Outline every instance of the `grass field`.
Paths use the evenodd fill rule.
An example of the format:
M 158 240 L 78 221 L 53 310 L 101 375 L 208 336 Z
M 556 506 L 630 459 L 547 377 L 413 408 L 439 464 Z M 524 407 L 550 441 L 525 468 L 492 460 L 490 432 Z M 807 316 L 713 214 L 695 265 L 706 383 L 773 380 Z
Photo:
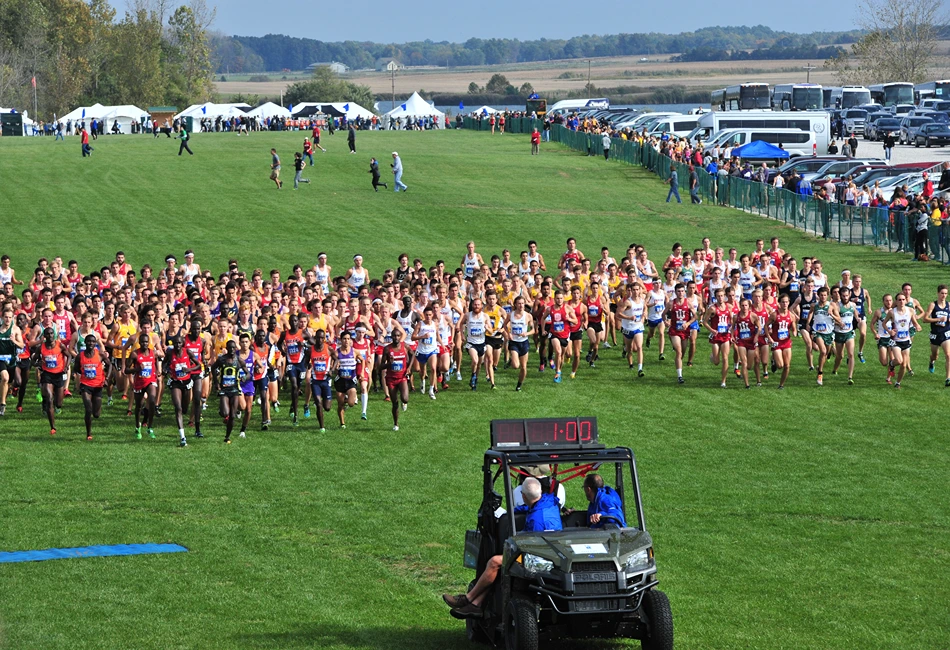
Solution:
M 36 404 L 0 419 L 0 551 L 122 543 L 175 542 L 190 548 L 186 554 L 72 560 L 0 565 L 0 648 L 381 648 L 438 650 L 469 647 L 462 625 L 450 617 L 438 594 L 462 589 L 473 574 L 460 566 L 464 530 L 473 527 L 480 494 L 480 465 L 490 418 L 596 414 L 604 443 L 632 446 L 638 457 L 647 521 L 655 541 L 661 586 L 671 597 L 679 648 L 947 648 L 950 637 L 950 509 L 950 457 L 942 376 L 927 374 L 927 337 L 918 334 L 913 361 L 918 374 L 899 392 L 885 385 L 872 341 L 852 387 L 830 373 L 819 390 L 798 346 L 788 390 L 720 388 L 703 343 L 684 387 L 675 384 L 671 355 L 662 364 L 650 350 L 644 379 L 635 379 L 613 349 L 593 371 L 582 367 L 577 379 L 554 386 L 550 373 L 531 372 L 524 393 L 514 393 L 512 371 L 500 372 L 499 391 L 471 393 L 456 383 L 435 402 L 415 396 L 395 435 L 387 407 L 374 395 L 369 421 L 319 435 L 312 419 L 293 430 L 283 409 L 268 433 L 255 432 L 227 447 L 209 405 L 207 439 L 178 450 L 169 414 L 157 423 L 158 441 L 135 441 L 123 408 L 108 410 L 89 444 L 82 435 L 81 404 L 69 399 L 53 440 Z M 312 264 L 323 249 L 338 272 L 357 251 L 375 277 L 404 250 L 429 262 L 460 259 L 470 238 L 486 256 L 509 246 L 515 255 L 533 237 L 550 260 L 571 234 L 589 255 L 606 243 L 618 257 L 630 241 L 645 243 L 659 262 L 677 239 L 692 247 L 708 234 L 716 244 L 752 251 L 754 239 L 778 234 L 793 255 L 820 255 L 830 276 L 847 267 L 863 274 L 875 302 L 908 279 L 925 302 L 946 278 L 946 267 L 912 264 L 906 257 L 819 241 L 765 220 L 717 207 L 665 204 L 665 186 L 644 171 L 546 145 L 540 157 L 530 157 L 527 136 L 494 137 L 470 132 L 359 134 L 357 155 L 347 155 L 344 136 L 327 137 L 308 186 L 293 192 L 291 160 L 303 134 L 195 135 L 193 157 L 179 157 L 173 140 L 129 136 L 99 139 L 92 159 L 81 159 L 77 139 L 0 139 L 0 247 L 24 279 L 38 256 L 76 258 L 83 270 L 98 268 L 122 248 L 134 267 L 194 248 L 201 266 L 220 271 L 232 255 L 247 269 Z M 371 154 L 386 165 L 394 149 L 403 157 L 408 194 L 372 193 L 367 170 Z M 277 191 L 267 178 L 272 145 L 284 159 L 285 190 Z M 632 644 L 587 642 L 551 646 L 576 649 L 626 647 Z M 582 505 L 580 487 L 568 484 L 569 505 Z

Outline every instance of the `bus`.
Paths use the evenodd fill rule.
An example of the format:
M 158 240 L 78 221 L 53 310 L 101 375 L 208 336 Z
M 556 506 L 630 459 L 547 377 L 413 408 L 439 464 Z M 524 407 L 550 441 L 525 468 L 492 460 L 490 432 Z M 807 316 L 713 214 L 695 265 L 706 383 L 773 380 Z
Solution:
M 768 110 L 771 106 L 769 84 L 756 82 L 730 86 L 719 90 L 713 91 L 711 95 L 711 103 L 713 111 L 758 110 Z
M 862 86 L 835 87 L 832 92 L 832 107 L 838 109 L 845 109 L 865 105 L 871 103 L 871 94 L 869 90 Z
M 712 111 L 723 111 L 727 110 L 725 100 L 725 88 L 722 89 L 711 91 L 711 107 Z
M 831 98 L 834 87 L 825 87 L 823 86 L 822 90 L 823 104 L 823 108 L 833 108 L 833 103 Z
M 950 80 L 939 80 L 915 85 L 914 92 L 918 99 L 918 103 L 925 99 L 939 99 L 943 100 L 950 99 Z
M 914 85 L 908 82 L 892 82 L 890 83 L 871 85 L 869 89 L 872 101 L 883 106 L 895 106 L 901 104 L 914 104 Z
M 823 109 L 823 99 L 822 86 L 818 84 L 798 83 L 800 84 L 777 84 L 772 92 L 771 105 L 773 111 L 819 110 Z
M 691 141 L 698 139 L 706 141 L 719 132 L 731 129 L 756 129 L 760 128 L 777 129 L 796 129 L 814 133 L 819 151 L 826 151 L 829 143 L 830 127 L 830 114 L 825 111 L 802 111 L 793 113 L 778 111 L 758 110 L 760 111 L 729 111 L 708 113 L 699 116 L 697 127 L 686 136 Z

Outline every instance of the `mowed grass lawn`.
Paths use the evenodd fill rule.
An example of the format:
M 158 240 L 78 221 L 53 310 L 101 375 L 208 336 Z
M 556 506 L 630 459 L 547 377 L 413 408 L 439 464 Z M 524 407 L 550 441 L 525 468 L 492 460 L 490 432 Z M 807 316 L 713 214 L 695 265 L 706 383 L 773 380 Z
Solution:
M 35 402 L 0 421 L 0 550 L 171 541 L 189 547 L 184 554 L 54 561 L 0 565 L 0 648 L 467 648 L 463 626 L 449 616 L 438 594 L 460 591 L 473 575 L 461 566 L 464 530 L 474 527 L 490 418 L 587 414 L 599 416 L 603 442 L 633 447 L 638 459 L 648 525 L 655 539 L 661 586 L 670 596 L 680 648 L 946 648 L 950 637 L 950 530 L 947 398 L 941 374 L 928 375 L 926 334 L 914 346 L 915 375 L 899 393 L 886 385 L 871 341 L 853 387 L 829 373 L 819 390 L 797 341 L 789 388 L 743 390 L 735 379 L 722 391 L 703 342 L 684 386 L 676 386 L 671 351 L 664 363 L 649 349 L 645 378 L 637 379 L 612 349 L 597 366 L 558 386 L 533 369 L 523 393 L 515 393 L 512 371 L 500 372 L 499 390 L 471 393 L 463 381 L 433 402 L 416 394 L 395 435 L 386 404 L 373 394 L 369 421 L 319 435 L 314 418 L 293 429 L 283 408 L 271 429 L 225 447 L 213 404 L 207 412 L 207 439 L 177 450 L 169 406 L 157 425 L 159 441 L 135 441 L 123 408 L 108 409 L 89 444 L 82 435 L 81 404 L 69 399 L 53 440 Z M 359 133 L 357 156 L 346 153 L 345 133 L 326 137 L 307 186 L 292 191 L 292 151 L 300 149 L 303 133 L 193 136 L 194 157 L 178 157 L 175 141 L 141 135 L 99 138 L 92 159 L 81 159 L 78 140 L 3 138 L 0 142 L 0 253 L 10 254 L 23 280 L 38 256 L 75 258 L 86 272 L 124 250 L 134 267 L 194 248 L 201 266 L 219 272 L 234 255 L 245 269 L 310 265 L 324 249 L 338 273 L 357 252 L 376 278 L 401 253 L 457 264 L 471 238 L 485 257 L 509 247 L 515 258 L 531 237 L 553 263 L 571 234 L 591 257 L 605 244 L 619 257 L 630 242 L 644 243 L 660 263 L 676 240 L 692 248 L 707 234 L 715 244 L 751 252 L 755 238 L 777 235 L 792 254 L 821 256 L 830 278 L 846 267 L 863 274 L 875 303 L 909 279 L 925 303 L 948 277 L 946 266 L 912 264 L 907 257 L 818 241 L 766 220 L 715 207 L 666 204 L 663 184 L 641 170 L 545 144 L 540 157 L 530 157 L 528 136 L 442 133 Z M 386 181 L 393 149 L 402 154 L 409 193 L 371 192 L 369 156 L 379 157 Z M 285 188 L 279 192 L 267 179 L 272 145 L 282 154 Z M 583 507 L 581 486 L 568 484 L 569 505 Z M 577 643 L 557 647 L 628 647 L 630 643 Z

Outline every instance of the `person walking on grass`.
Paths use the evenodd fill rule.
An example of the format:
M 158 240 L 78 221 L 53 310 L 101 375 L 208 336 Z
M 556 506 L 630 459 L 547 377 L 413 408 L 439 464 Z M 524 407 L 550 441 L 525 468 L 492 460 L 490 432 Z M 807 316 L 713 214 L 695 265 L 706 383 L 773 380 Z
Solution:
M 675 165 L 671 165 L 670 168 L 671 175 L 668 181 L 670 188 L 666 202 L 669 203 L 672 197 L 676 198 L 678 203 L 682 203 L 678 190 L 678 174 L 676 170 Z
M 347 140 L 351 155 L 356 153 L 356 132 L 353 124 L 351 123 L 348 128 L 348 133 Z
M 608 131 L 604 131 L 602 138 L 602 144 L 605 160 L 609 160 L 609 154 L 611 143 L 611 137 Z
M 378 187 L 381 185 L 388 190 L 388 185 L 384 183 L 380 183 L 380 175 L 377 158 L 373 157 L 371 159 L 369 172 L 367 172 L 372 174 L 372 185 L 375 192 L 378 192 Z
M 90 157 L 93 150 L 89 143 L 89 134 L 87 130 L 83 127 L 80 132 L 81 136 L 82 157 Z
M 531 155 L 539 155 L 539 146 L 541 139 L 540 133 L 535 127 L 531 135 Z
M 400 188 L 404 191 L 408 191 L 408 188 L 401 180 L 403 172 L 403 166 L 400 158 L 397 152 L 392 152 L 393 162 L 391 165 L 394 176 L 394 191 L 399 193 Z
M 691 203 L 696 204 L 702 204 L 702 200 L 699 196 L 699 178 L 694 166 L 691 164 L 689 167 L 689 184 Z
M 275 182 L 278 190 L 282 189 L 282 183 L 279 178 L 280 168 L 280 160 L 275 148 L 270 150 L 272 158 L 270 179 Z
M 178 155 L 181 156 L 183 151 L 188 151 L 189 155 L 194 155 L 188 144 L 190 137 L 187 131 L 183 125 L 179 127 L 179 134 L 180 146 L 179 150 Z
M 295 167 L 294 190 L 298 189 L 299 183 L 305 183 L 309 184 L 311 180 L 302 178 L 302 173 L 306 163 L 303 159 L 303 157 L 300 152 L 295 152 L 294 167 Z

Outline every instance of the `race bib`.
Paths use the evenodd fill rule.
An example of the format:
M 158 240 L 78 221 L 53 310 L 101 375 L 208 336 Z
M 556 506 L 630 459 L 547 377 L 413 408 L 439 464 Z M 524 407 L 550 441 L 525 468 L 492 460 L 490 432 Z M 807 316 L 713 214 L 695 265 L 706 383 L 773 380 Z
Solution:
M 0 362 L 4 362 L 9 363 L 12 359 L 12 355 L 0 355 Z
M 404 368 L 404 362 L 401 360 L 394 360 L 390 368 L 395 372 L 401 372 Z
M 342 378 L 352 378 L 354 374 L 354 369 L 348 369 L 350 368 L 345 369 L 341 368 L 338 375 Z
M 789 338 L 789 332 L 787 324 L 781 322 L 778 329 L 778 340 L 784 340 Z
M 57 359 L 54 357 L 45 357 L 44 360 L 46 369 L 55 369 L 57 366 Z
M 589 311 L 589 315 L 594 316 L 595 316 L 599 315 L 600 311 L 599 307 L 597 306 L 590 306 Z
M 898 330 L 897 333 L 897 338 L 903 339 L 907 339 L 910 338 L 910 334 L 909 330 Z
M 827 325 L 824 323 L 816 323 L 815 327 L 815 331 L 818 332 L 823 332 L 827 330 Z
M 97 370 L 95 366 L 84 366 L 83 371 L 83 377 L 86 379 L 95 379 L 97 376 Z
M 516 336 L 522 336 L 524 333 L 524 329 L 523 325 L 519 324 L 512 324 L 512 334 Z
M 325 373 L 327 369 L 327 365 L 324 360 L 320 360 L 313 364 L 313 371 L 316 373 Z
M 682 320 L 676 320 L 675 325 L 675 329 L 681 330 L 685 328 L 686 322 Z
M 153 373 L 152 363 L 148 362 L 141 365 L 139 377 L 147 379 L 152 377 Z
M 222 377 L 222 387 L 232 387 L 236 385 L 236 377 L 229 374 Z
M 724 334 L 728 333 L 728 325 L 720 322 L 717 328 L 717 332 L 720 334 Z
M 429 336 L 425 337 L 424 341 L 425 345 L 429 346 L 434 345 L 435 341 L 435 340 L 434 336 Z
M 472 337 L 478 337 L 484 335 L 484 327 L 480 326 L 474 326 L 469 329 L 469 332 Z
M 553 327 L 552 328 L 554 332 L 560 332 L 564 331 L 564 323 L 560 321 L 553 323 Z
M 288 355 L 296 356 L 300 351 L 300 347 L 298 343 L 295 342 L 288 345 Z

